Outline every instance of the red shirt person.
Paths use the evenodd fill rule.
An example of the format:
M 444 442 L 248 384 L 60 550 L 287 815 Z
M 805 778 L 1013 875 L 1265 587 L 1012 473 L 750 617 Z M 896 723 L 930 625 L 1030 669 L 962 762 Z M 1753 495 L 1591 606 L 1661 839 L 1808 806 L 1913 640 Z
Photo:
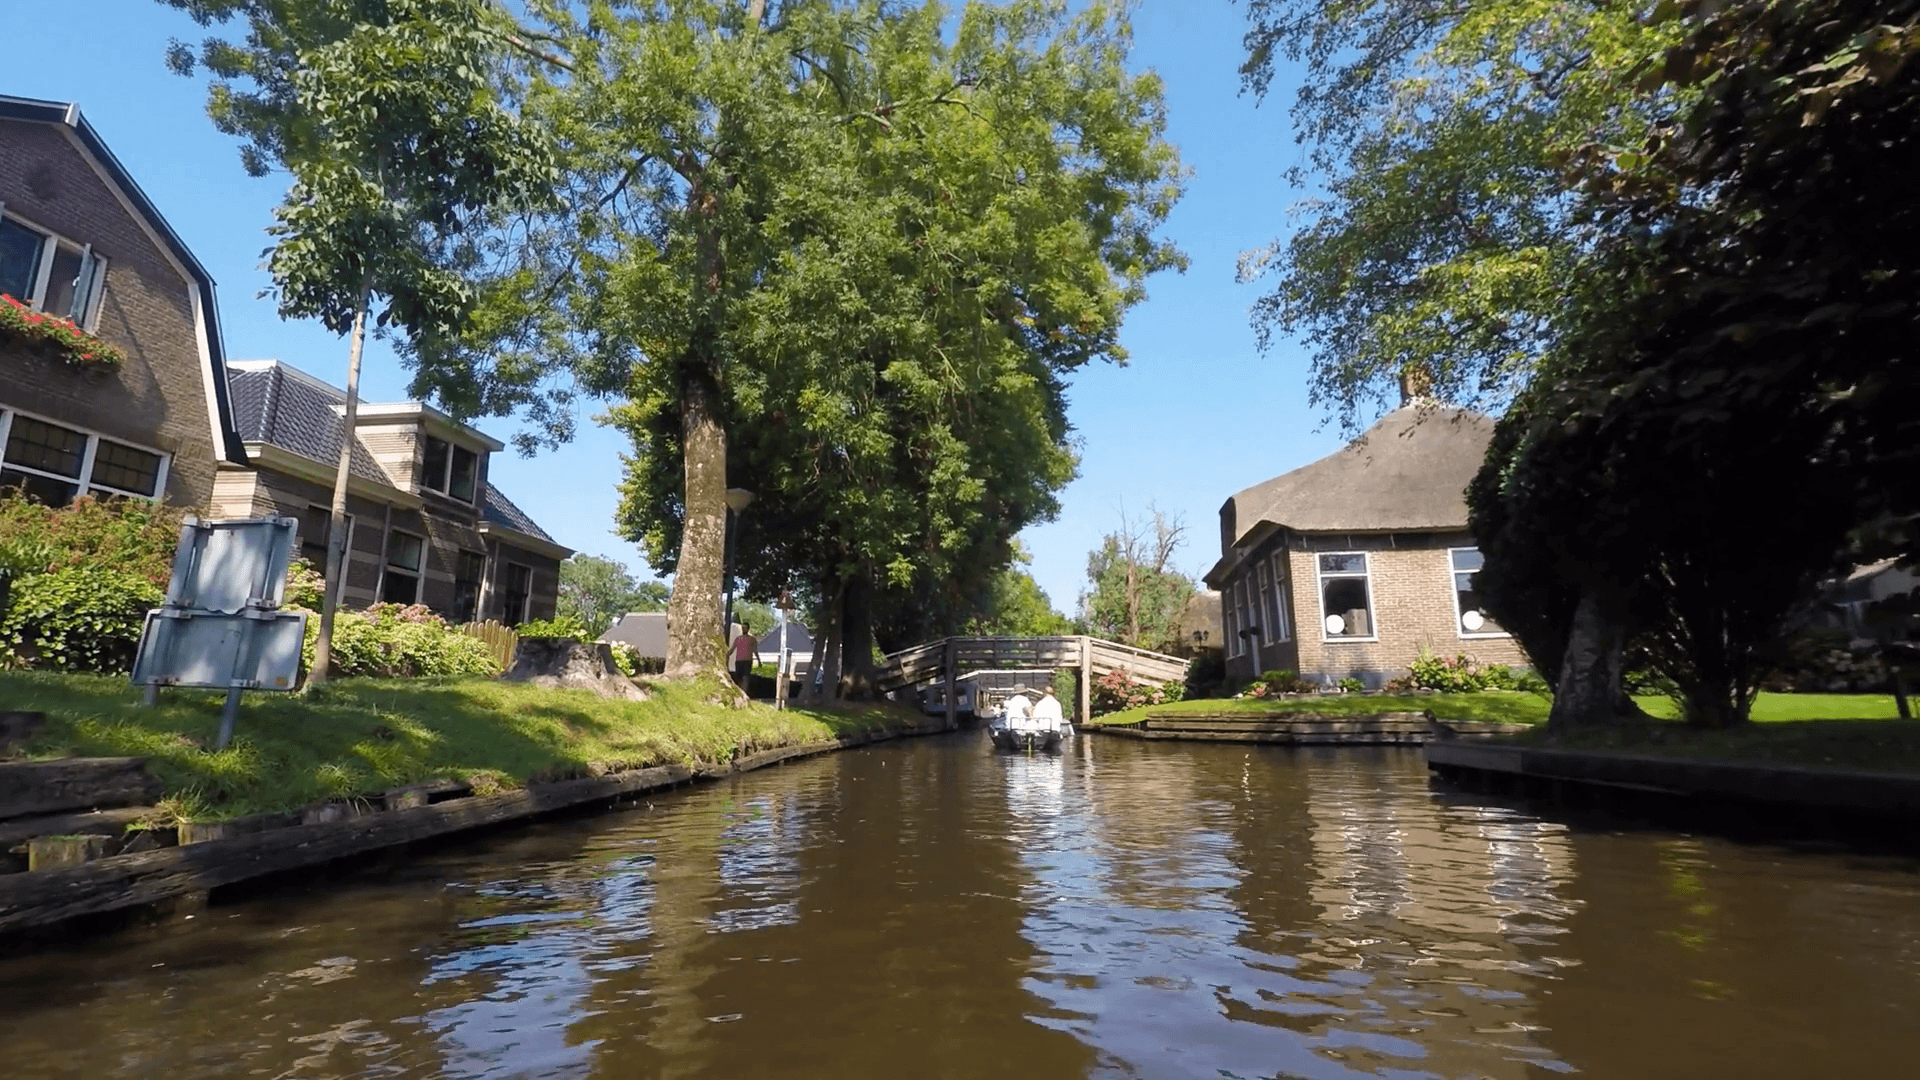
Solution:
M 740 633 L 732 642 L 731 651 L 734 679 L 744 691 L 756 657 L 758 641 L 751 633 L 750 625 L 742 620 Z

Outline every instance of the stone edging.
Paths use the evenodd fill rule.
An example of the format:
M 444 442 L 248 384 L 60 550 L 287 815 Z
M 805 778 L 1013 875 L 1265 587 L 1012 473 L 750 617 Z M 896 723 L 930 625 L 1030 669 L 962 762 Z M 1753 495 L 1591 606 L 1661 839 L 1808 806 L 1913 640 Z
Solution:
M 295 825 L 173 847 L 105 858 L 64 869 L 0 875 L 0 935 L 9 935 L 77 918 L 198 895 L 217 887 L 365 853 L 597 802 L 631 797 L 700 780 L 713 780 L 798 758 L 915 735 L 945 732 L 945 723 L 851 734 L 835 739 L 758 751 L 722 764 L 669 765 L 537 785 L 492 796 L 474 796 L 330 821 Z
M 1435 742 L 1426 747 L 1427 765 L 1434 771 L 1448 777 L 1532 779 L 1662 795 L 1889 816 L 1920 817 L 1920 775 L 1829 768 L 1695 760 L 1642 754 Z

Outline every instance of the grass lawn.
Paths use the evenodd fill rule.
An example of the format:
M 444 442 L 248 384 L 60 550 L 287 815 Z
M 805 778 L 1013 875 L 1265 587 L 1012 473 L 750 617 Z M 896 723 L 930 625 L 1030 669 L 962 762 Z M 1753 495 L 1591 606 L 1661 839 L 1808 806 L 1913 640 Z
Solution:
M 608 770 L 698 761 L 719 762 L 750 752 L 912 722 L 919 714 L 892 705 L 776 711 L 760 703 L 740 708 L 707 703 L 712 686 L 668 684 L 646 702 L 609 701 L 583 691 L 559 691 L 480 678 L 337 680 L 313 697 L 263 693 L 245 694 L 232 746 L 218 753 L 208 751 L 217 731 L 223 693 L 167 691 L 156 709 L 138 707 L 138 692 L 122 677 L 64 675 L 42 672 L 0 671 L 0 709 L 46 712 L 47 726 L 25 749 L 27 757 L 140 755 L 166 786 L 163 810 L 177 820 L 214 821 L 260 812 L 286 810 L 332 798 L 375 795 L 401 784 L 448 779 L 470 781 L 481 791 Z
M 1517 735 L 1515 741 L 1571 749 L 1610 750 L 1632 753 L 1720 761 L 1850 768 L 1872 771 L 1920 772 L 1920 723 L 1895 719 L 1796 719 L 1752 724 L 1733 731 L 1699 731 L 1674 722 L 1611 731 L 1570 733 L 1547 741 L 1544 730 Z
M 1307 713 L 1327 715 L 1350 715 L 1384 712 L 1431 710 L 1441 720 L 1491 721 L 1534 724 L 1546 722 L 1550 699 L 1533 693 L 1510 691 L 1488 691 L 1457 694 L 1403 695 L 1336 694 L 1294 698 L 1223 699 L 1196 699 L 1123 711 L 1094 718 L 1091 724 L 1099 726 L 1138 723 L 1151 712 L 1182 714 L 1207 713 L 1246 713 L 1252 715 Z

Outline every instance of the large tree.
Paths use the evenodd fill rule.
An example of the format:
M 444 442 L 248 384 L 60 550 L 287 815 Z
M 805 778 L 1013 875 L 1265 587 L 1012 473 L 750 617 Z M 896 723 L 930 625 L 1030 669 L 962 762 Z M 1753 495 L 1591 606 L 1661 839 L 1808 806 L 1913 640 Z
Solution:
M 1179 517 L 1150 506 L 1145 517 L 1131 517 L 1122 511 L 1120 528 L 1104 537 L 1100 548 L 1089 554 L 1087 571 L 1088 587 L 1080 596 L 1081 620 L 1089 632 L 1137 647 L 1164 649 L 1172 646 L 1181 616 L 1197 588 L 1194 580 L 1176 568 L 1173 557 L 1184 540 L 1185 526 Z
M 1816 580 L 1851 558 L 1913 554 L 1920 511 L 1920 424 L 1906 400 L 1914 383 L 1910 342 L 1920 304 L 1920 222 L 1905 181 L 1920 164 L 1920 4 L 1914 1 L 1663 5 L 1654 15 L 1678 25 L 1684 39 L 1650 70 L 1695 95 L 1638 148 L 1586 155 L 1582 194 L 1601 230 L 1584 268 L 1609 301 L 1581 305 L 1572 322 L 1577 351 L 1543 376 L 1507 418 L 1473 493 L 1475 528 L 1490 556 L 1482 588 L 1539 661 L 1561 654 L 1555 724 L 1604 722 L 1617 714 L 1619 656 L 1630 641 L 1679 689 L 1690 721 L 1710 727 L 1743 722 L 1770 649 L 1809 600 Z
M 917 591 L 982 586 L 1009 561 L 1013 534 L 1056 511 L 1055 494 L 1075 470 L 1065 411 L 1065 376 L 1086 362 L 1123 359 L 1117 327 L 1151 272 L 1180 261 L 1153 233 L 1178 194 L 1178 159 L 1163 139 L 1158 80 L 1125 71 L 1128 27 L 1112 6 L 1097 2 L 1075 16 L 1051 0 L 946 6 L 800 0 L 774 5 L 671 0 L 632 8 L 595 8 L 583 22 L 562 5 L 534 5 L 572 70 L 533 82 L 527 104 L 563 133 L 575 182 L 566 217 L 534 224 L 502 278 L 489 347 L 445 364 L 447 391 L 493 407 L 537 397 L 557 369 L 575 386 L 623 398 L 609 415 L 634 440 L 620 521 L 656 566 L 675 572 L 669 671 L 684 674 L 717 664 L 725 488 L 746 487 L 759 495 L 738 525 L 736 566 L 760 598 L 789 590 L 815 597 L 826 667 L 866 665 L 875 625 L 910 623 Z
M 624 564 L 611 558 L 577 554 L 561 564 L 559 572 L 558 615 L 578 619 L 594 636 L 602 633 L 625 613 L 664 610 L 667 589 L 658 581 L 640 582 Z
M 1670 21 L 1644 21 L 1635 5 L 1583 0 L 1249 0 L 1245 89 L 1264 97 L 1282 60 L 1298 62 L 1304 71 L 1292 105 L 1294 131 L 1305 152 L 1288 179 L 1315 194 L 1297 208 L 1294 233 L 1242 257 L 1242 280 L 1271 280 L 1274 288 L 1254 304 L 1253 322 L 1263 348 L 1280 334 L 1306 344 L 1312 364 L 1310 398 L 1353 429 L 1371 406 L 1390 401 L 1402 373 L 1423 368 L 1434 393 L 1445 400 L 1495 407 L 1509 399 L 1564 338 L 1578 262 L 1592 237 L 1565 182 L 1564 159 L 1586 145 L 1638 145 L 1671 89 L 1648 95 L 1635 87 L 1641 61 L 1677 33 Z
M 174 70 L 188 76 L 201 66 L 213 75 L 207 109 L 219 130 L 242 138 L 241 163 L 254 176 L 282 169 L 293 182 L 268 231 L 275 240 L 267 256 L 283 318 L 312 318 L 349 339 L 345 405 L 334 487 L 325 578 L 336 583 L 344 572 L 347 505 L 362 352 L 369 321 L 408 337 L 444 337 L 459 333 L 471 312 L 475 292 L 461 268 L 463 231 L 502 206 L 526 208 L 546 202 L 557 177 L 548 140 L 499 96 L 496 83 L 514 26 L 489 0 L 164 0 L 204 25 L 240 20 L 249 30 L 244 43 L 209 38 L 197 51 L 176 40 L 167 55 Z M 338 589 L 325 590 L 309 687 L 325 682 Z

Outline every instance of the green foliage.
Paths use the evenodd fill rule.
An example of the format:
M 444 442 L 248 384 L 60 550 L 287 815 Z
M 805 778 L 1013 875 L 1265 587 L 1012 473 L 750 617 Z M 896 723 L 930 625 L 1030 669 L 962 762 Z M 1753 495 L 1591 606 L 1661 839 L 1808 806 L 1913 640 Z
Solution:
M 1089 633 L 1138 647 L 1157 649 L 1176 648 L 1179 620 L 1197 588 L 1193 580 L 1173 566 L 1173 556 L 1183 541 L 1184 527 L 1179 518 L 1149 507 L 1150 520 L 1133 520 L 1123 513 L 1120 528 L 1104 537 L 1100 548 L 1088 555 L 1087 588 L 1080 596 L 1081 619 Z
M 555 618 L 530 620 L 522 623 L 514 628 L 521 639 L 557 639 L 584 642 L 592 641 L 595 637 L 578 618 L 564 614 Z
M 500 674 L 500 666 L 485 642 L 467 635 L 421 605 L 377 604 L 363 612 L 343 609 L 336 617 L 329 675 L 336 677 L 410 677 Z M 319 620 L 309 618 L 303 654 L 303 669 L 311 667 Z
M 1115 670 L 1092 681 L 1090 693 L 1090 707 L 1092 715 L 1096 717 L 1126 710 L 1180 701 L 1186 694 L 1186 686 L 1178 680 L 1159 684 L 1135 681 L 1125 671 Z
M 624 564 L 610 558 L 587 555 L 576 555 L 561 563 L 559 574 L 558 614 L 574 618 L 595 638 L 626 613 L 665 610 L 667 588 L 660 582 L 639 582 Z
M 1088 362 L 1123 359 L 1118 326 L 1150 274 L 1183 261 L 1156 232 L 1178 195 L 1182 170 L 1166 140 L 1159 79 L 1126 70 L 1129 31 L 1121 9 L 1100 1 L 1072 14 L 1050 0 L 939 6 L 792 0 L 756 27 L 738 2 L 675 0 L 578 12 L 570 5 L 532 5 L 531 14 L 570 68 L 529 77 L 524 108 L 567 146 L 568 205 L 508 244 L 476 329 L 437 358 L 422 350 L 423 377 L 439 393 L 501 410 L 523 405 L 549 438 L 566 437 L 579 392 L 622 397 L 608 416 L 634 443 L 619 525 L 682 589 L 711 589 L 724 518 L 717 487 L 689 486 L 689 463 L 759 495 L 739 524 L 735 560 L 753 597 L 805 591 L 821 601 L 822 648 L 865 658 L 872 628 L 893 642 L 971 617 L 1023 526 L 1050 518 L 1075 467 L 1065 408 L 1066 376 Z
M 1071 621 L 1055 611 L 1047 595 L 1024 567 L 1031 565 L 1031 556 L 1017 538 L 1013 544 L 1013 564 L 993 576 L 984 610 L 966 623 L 962 632 L 969 635 L 1021 637 L 1063 635 L 1072 632 Z
M 181 511 L 141 499 L 98 499 L 85 495 L 62 507 L 51 507 L 10 491 L 0 495 L 0 565 L 20 577 L 68 567 L 110 567 L 163 587 L 169 580 L 181 523 Z
M 1348 676 L 1338 680 L 1336 684 L 1337 689 L 1349 693 L 1359 693 L 1365 691 L 1364 683 L 1358 677 Z
M 1410 665 L 1410 677 L 1417 688 L 1447 693 L 1475 692 L 1485 688 L 1480 671 L 1472 659 L 1463 653 L 1451 658 L 1439 657 L 1423 647 L 1420 653 Z
M 1316 693 L 1320 689 L 1317 683 L 1299 677 L 1292 669 L 1274 669 L 1262 673 L 1242 690 L 1243 697 L 1262 698 L 1275 695 Z
M 325 582 L 320 573 L 303 558 L 297 556 L 290 562 L 282 607 L 312 610 L 318 610 L 323 598 Z
M 1569 306 L 1567 349 L 1507 415 L 1469 501 L 1489 571 L 1475 584 L 1547 674 L 1570 647 L 1576 601 L 1617 641 L 1632 643 L 1648 674 L 1684 697 L 1689 722 L 1715 728 L 1744 722 L 1765 669 L 1819 581 L 1843 563 L 1914 552 L 1920 515 L 1911 478 L 1920 467 L 1920 423 L 1910 406 L 1920 217 L 1904 179 L 1914 165 L 1920 93 L 1920 11 L 1908 1 L 1658 6 L 1649 20 L 1680 42 L 1648 76 L 1648 85 L 1664 85 L 1677 107 L 1629 152 L 1595 147 L 1571 160 L 1595 237 L 1577 277 L 1591 292 Z M 1753 528 L 1751 508 L 1775 504 L 1788 491 L 1791 509 Z M 1604 712 L 1612 702 L 1569 703 L 1569 711 Z
M 1520 689 L 1520 676 L 1512 669 L 1503 665 L 1487 665 L 1478 671 L 1478 682 L 1481 689 L 1510 691 Z
M 1629 5 L 1505 0 L 1439 6 L 1427 0 L 1248 0 L 1248 56 L 1241 70 L 1248 90 L 1264 95 L 1280 61 L 1299 61 L 1306 71 L 1291 113 L 1306 156 L 1290 177 L 1298 187 L 1320 187 L 1326 194 L 1303 205 L 1297 232 L 1241 259 L 1241 280 L 1275 279 L 1275 289 L 1255 302 L 1253 321 L 1263 348 L 1277 335 L 1305 343 L 1312 353 L 1311 400 L 1355 427 L 1364 406 L 1393 399 L 1400 376 L 1444 400 L 1500 403 L 1523 385 L 1534 365 L 1559 349 L 1580 283 L 1573 269 L 1587 246 L 1585 227 L 1562 170 L 1566 159 L 1585 146 L 1635 146 L 1643 141 L 1665 96 L 1642 93 L 1635 84 L 1642 63 L 1676 38 L 1674 27 Z
M 1207 698 L 1221 696 L 1226 690 L 1227 677 L 1224 652 L 1217 649 L 1207 649 L 1202 651 L 1190 661 L 1185 681 L 1185 698 Z
M 163 602 L 164 590 L 137 573 L 103 567 L 68 565 L 13 582 L 7 611 L 0 618 L 0 642 L 8 666 L 31 666 L 63 671 L 129 673 L 147 612 Z

